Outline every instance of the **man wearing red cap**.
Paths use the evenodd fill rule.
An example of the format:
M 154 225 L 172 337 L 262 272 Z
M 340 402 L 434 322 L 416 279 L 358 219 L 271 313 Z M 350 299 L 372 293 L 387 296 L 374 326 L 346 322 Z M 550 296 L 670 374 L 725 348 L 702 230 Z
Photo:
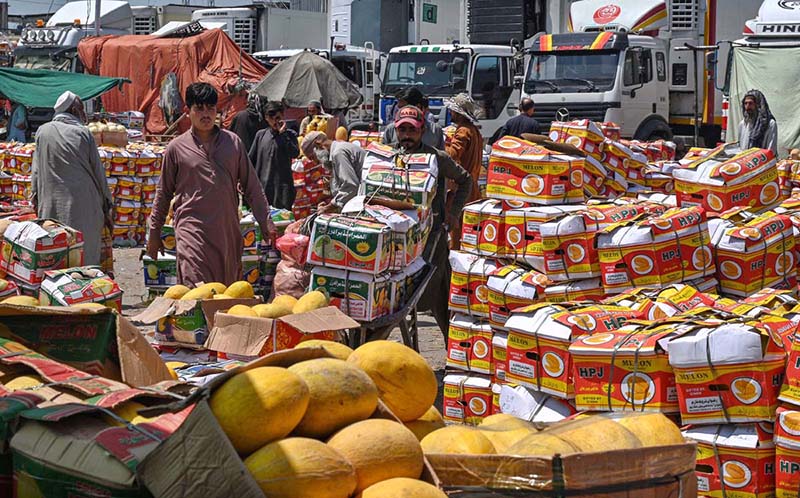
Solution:
M 438 175 L 435 194 L 432 205 L 433 225 L 424 253 L 425 258 L 437 268 L 419 303 L 420 310 L 430 310 L 442 332 L 446 343 L 449 326 L 448 293 L 451 273 L 446 226 L 457 223 L 461 216 L 463 207 L 473 187 L 469 173 L 453 161 L 447 153 L 425 144 L 421 141 L 425 119 L 421 110 L 411 105 L 401 108 L 394 121 L 397 138 L 393 146 L 400 149 L 404 153 L 424 153 L 436 155 L 438 164 Z M 449 209 L 445 209 L 447 181 L 452 180 L 456 187 Z M 433 245 L 438 238 L 438 244 Z

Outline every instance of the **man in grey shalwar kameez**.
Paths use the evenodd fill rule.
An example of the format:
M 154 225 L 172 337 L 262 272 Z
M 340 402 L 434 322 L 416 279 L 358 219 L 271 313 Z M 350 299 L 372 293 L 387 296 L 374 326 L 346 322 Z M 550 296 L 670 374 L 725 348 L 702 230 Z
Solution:
M 765 96 L 758 90 L 749 90 L 742 100 L 743 118 L 739 125 L 739 142 L 741 150 L 746 150 L 754 147 L 772 150 L 777 159 L 778 153 L 778 136 L 777 123 L 771 112 Z
M 296 133 L 288 128 L 283 118 L 284 106 L 279 102 L 272 101 L 265 104 L 265 119 L 268 125 L 266 129 L 258 131 L 249 152 L 249 158 L 254 167 L 270 206 L 281 209 L 292 210 L 296 192 L 293 184 L 292 161 L 299 156 L 299 145 Z
M 54 109 L 56 113 L 52 121 L 41 126 L 36 133 L 36 148 L 33 156 L 31 198 L 39 218 L 51 218 L 82 232 L 84 240 L 84 265 L 97 265 L 101 264 L 101 240 L 104 224 L 111 226 L 113 205 L 105 174 L 93 136 L 85 125 L 86 116 L 80 98 L 72 92 L 66 92 L 59 97 Z

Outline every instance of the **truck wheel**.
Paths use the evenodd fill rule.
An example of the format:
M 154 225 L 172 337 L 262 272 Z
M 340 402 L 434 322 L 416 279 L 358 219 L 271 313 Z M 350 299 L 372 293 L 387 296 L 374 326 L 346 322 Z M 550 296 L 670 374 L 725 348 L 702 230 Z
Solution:
M 671 140 L 673 137 L 672 131 L 668 125 L 663 121 L 659 119 L 651 119 L 642 124 L 634 135 L 635 140 L 652 141 L 660 139 L 667 140 Z

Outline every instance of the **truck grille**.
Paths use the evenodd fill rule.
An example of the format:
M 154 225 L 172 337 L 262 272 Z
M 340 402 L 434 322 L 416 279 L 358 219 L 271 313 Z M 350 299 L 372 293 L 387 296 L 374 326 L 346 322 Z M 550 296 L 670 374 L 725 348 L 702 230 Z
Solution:
M 670 26 L 671 30 L 676 31 L 694 30 L 697 24 L 697 2 L 694 0 L 671 0 L 670 11 Z
M 238 18 L 233 20 L 233 41 L 237 43 L 246 53 L 251 53 L 255 52 L 256 30 L 256 26 L 255 19 L 249 18 Z
M 557 119 L 557 113 L 559 109 L 566 109 L 569 113 L 569 120 L 588 119 L 597 122 L 601 122 L 605 120 L 606 111 L 610 108 L 620 108 L 620 102 L 605 102 L 603 103 L 535 103 L 534 117 L 540 124 L 542 131 L 549 130 L 550 124 Z M 534 103 L 536 100 L 535 95 L 533 95 Z

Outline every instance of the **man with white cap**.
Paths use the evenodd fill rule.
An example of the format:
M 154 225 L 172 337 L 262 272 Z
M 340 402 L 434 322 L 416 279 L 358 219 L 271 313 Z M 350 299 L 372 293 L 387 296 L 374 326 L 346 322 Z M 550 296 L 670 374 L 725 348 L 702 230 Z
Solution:
M 327 137 L 325 133 L 318 131 L 314 131 L 306 135 L 301 145 L 301 149 L 306 157 L 316 163 L 323 166 L 332 171 L 331 190 L 333 197 L 329 203 L 321 203 L 318 207 L 318 212 L 322 213 L 338 211 L 351 199 L 356 196 L 361 180 L 361 171 L 366 152 L 360 147 L 352 143 L 341 141 L 334 142 Z
M 86 115 L 80 98 L 74 92 L 66 91 L 58 98 L 54 108 L 56 113 L 52 121 L 41 126 L 36 133 L 36 146 L 32 166 L 31 200 L 39 218 L 51 218 L 82 232 L 84 240 L 84 264 L 98 266 L 101 262 L 101 241 L 104 225 L 110 229 L 113 225 L 112 209 L 113 205 L 105 174 L 93 136 L 85 125 Z

